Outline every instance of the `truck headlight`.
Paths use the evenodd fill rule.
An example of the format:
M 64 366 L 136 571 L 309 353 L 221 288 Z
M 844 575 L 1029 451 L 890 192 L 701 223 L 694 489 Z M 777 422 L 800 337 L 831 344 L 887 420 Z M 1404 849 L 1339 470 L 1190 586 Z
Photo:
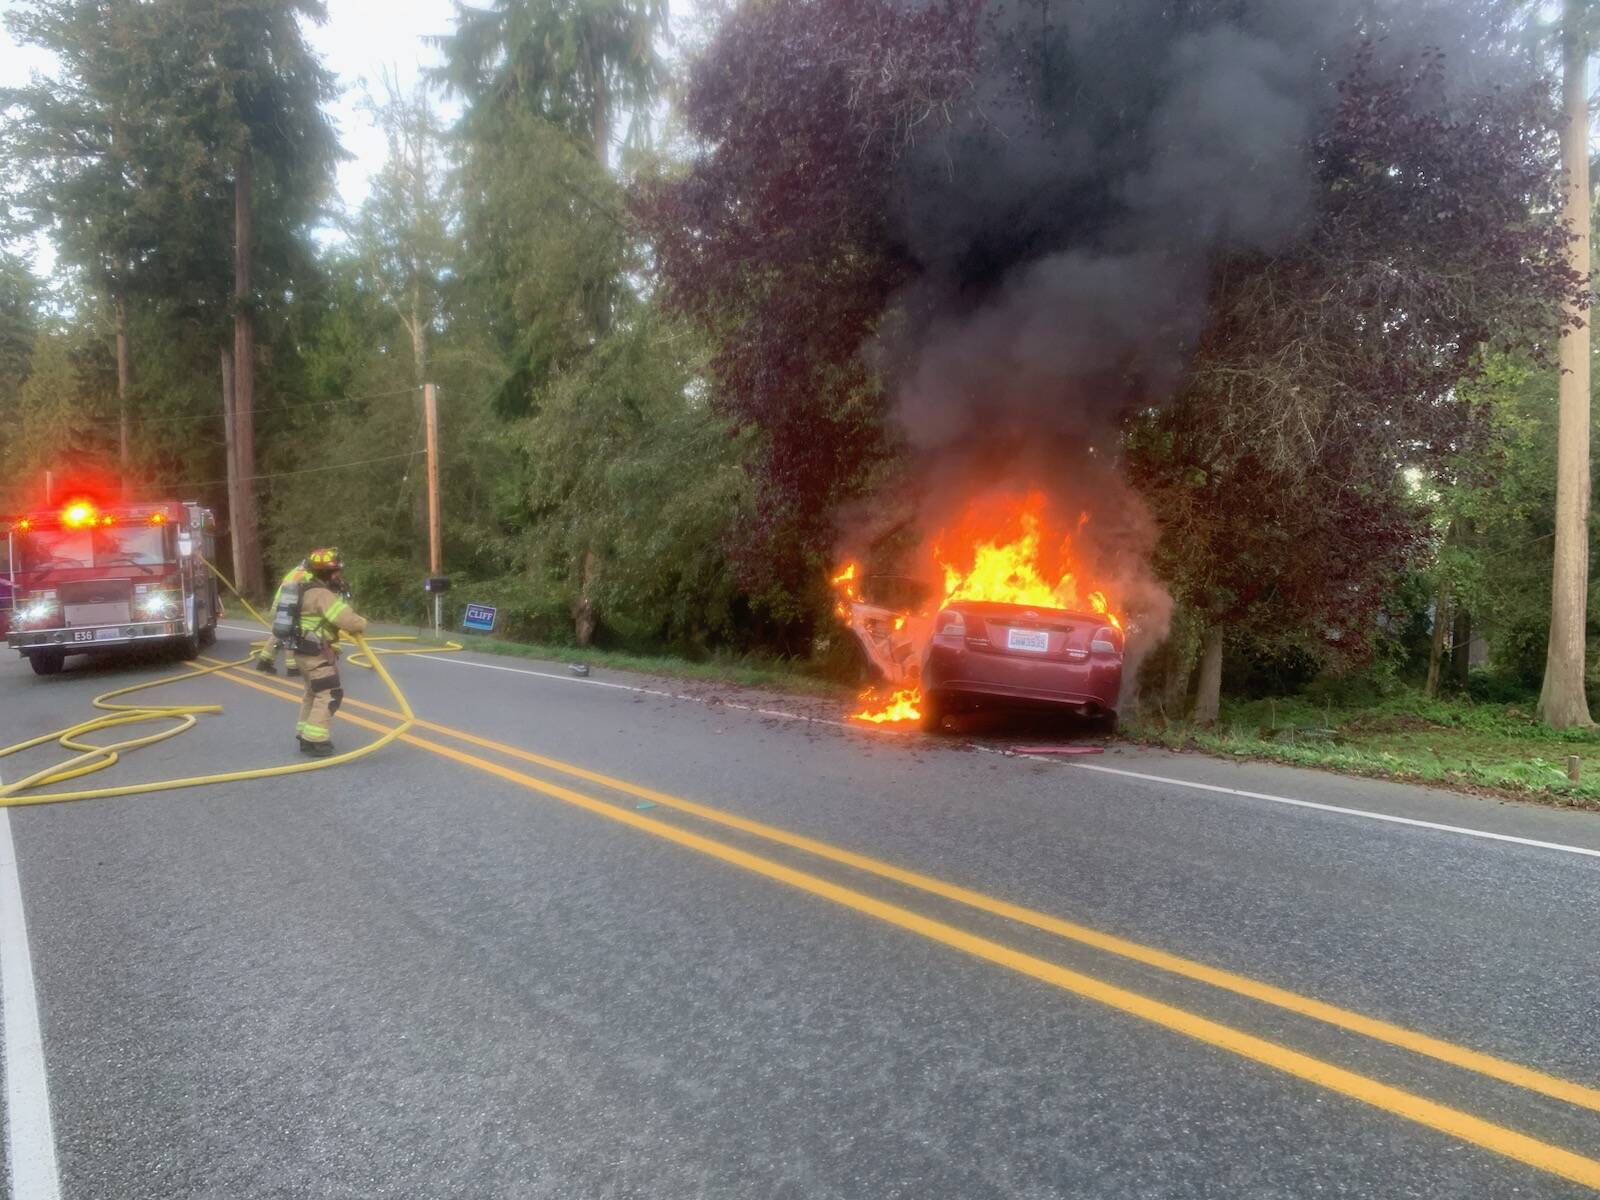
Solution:
M 19 624 L 26 626 L 41 626 L 50 624 L 56 610 L 53 604 L 43 601 L 37 601 L 21 609 L 18 615 Z
M 139 603 L 139 613 L 142 618 L 155 619 L 165 618 L 174 614 L 174 600 L 169 594 L 157 593 L 143 597 Z

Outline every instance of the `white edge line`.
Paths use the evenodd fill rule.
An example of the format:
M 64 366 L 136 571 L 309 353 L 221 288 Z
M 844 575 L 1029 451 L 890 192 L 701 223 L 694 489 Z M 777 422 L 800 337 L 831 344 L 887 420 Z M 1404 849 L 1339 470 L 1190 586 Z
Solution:
M 521 668 L 477 662 L 457 658 L 432 655 L 420 657 L 438 663 L 515 673 L 559 682 L 585 685 L 696 703 L 711 707 L 750 712 L 757 715 L 807 723 L 822 724 L 844 728 L 855 728 L 846 722 L 807 716 L 800 714 L 724 700 L 711 700 L 706 697 L 623 684 Z
M 0 999 L 3 1003 L 3 1034 L 5 1081 L 7 1154 L 12 1200 L 60 1200 L 60 1187 L 42 1037 L 9 810 L 0 807 Z
M 1596 858 L 1600 858 L 1600 850 L 1526 838 L 1365 810 L 1338 806 L 1110 767 L 1075 762 L 1067 763 L 973 744 L 974 748 L 1011 757 L 1034 758 L 1067 768 L 1099 772 L 1148 782 L 1252 799 L 1349 816 Z M 422 658 L 441 663 L 520 674 L 566 683 L 579 684 L 710 705 L 704 697 L 520 668 L 433 655 Z M 853 729 L 858 727 L 848 723 L 723 701 L 716 706 L 752 712 L 760 715 Z M 239 632 L 259 632 L 227 626 Z
M 1090 771 L 1136 779 L 1148 782 L 1171 785 L 1385 822 L 1591 857 L 1600 858 L 1600 850 L 1532 839 L 1405 817 L 1309 801 L 1092 764 L 1066 763 L 1061 765 L 1074 769 Z
M 485 663 L 434 654 L 415 656 L 430 662 L 513 673 L 570 684 L 574 684 L 697 703 L 708 706 L 748 712 L 767 717 L 847 728 L 857 728 L 849 723 L 728 701 L 713 702 L 702 696 L 598 680 L 583 676 L 566 675 L 498 664 Z M 256 634 L 260 630 L 219 624 L 219 628 L 236 632 Z

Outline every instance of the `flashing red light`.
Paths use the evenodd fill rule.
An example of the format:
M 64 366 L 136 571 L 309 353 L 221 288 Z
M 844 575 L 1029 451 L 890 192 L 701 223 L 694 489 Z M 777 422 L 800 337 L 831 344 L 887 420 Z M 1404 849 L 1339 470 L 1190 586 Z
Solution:
M 69 504 L 62 512 L 62 523 L 70 528 L 80 528 L 94 525 L 96 521 L 96 513 L 93 505 L 87 502 L 81 501 Z
M 14 528 L 21 532 L 26 532 L 31 529 L 32 523 L 30 519 L 24 518 L 15 523 Z
M 158 512 L 152 512 L 149 517 L 149 522 L 153 525 L 161 525 L 165 523 L 167 518 L 164 513 Z

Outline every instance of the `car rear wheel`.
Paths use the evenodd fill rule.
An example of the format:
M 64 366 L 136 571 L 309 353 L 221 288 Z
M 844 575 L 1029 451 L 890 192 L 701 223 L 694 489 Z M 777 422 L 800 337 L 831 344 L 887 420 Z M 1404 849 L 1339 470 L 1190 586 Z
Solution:
M 923 731 L 931 733 L 942 733 L 945 713 L 943 704 L 939 699 L 931 695 L 923 696 L 920 706 L 920 727 Z
M 44 651 L 32 653 L 27 656 L 32 670 L 36 675 L 47 676 L 59 674 L 64 669 L 65 653 L 58 651 Z

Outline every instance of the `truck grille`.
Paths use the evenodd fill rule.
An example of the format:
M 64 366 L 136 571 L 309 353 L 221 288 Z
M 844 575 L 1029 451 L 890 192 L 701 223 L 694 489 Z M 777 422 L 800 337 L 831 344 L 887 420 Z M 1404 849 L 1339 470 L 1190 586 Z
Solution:
M 128 602 L 114 603 L 64 605 L 65 624 L 70 627 L 116 624 L 129 622 L 131 618 L 131 606 Z
M 131 617 L 132 583 L 125 579 L 102 580 L 73 581 L 60 584 L 59 593 L 67 626 L 84 626 L 126 623 Z

